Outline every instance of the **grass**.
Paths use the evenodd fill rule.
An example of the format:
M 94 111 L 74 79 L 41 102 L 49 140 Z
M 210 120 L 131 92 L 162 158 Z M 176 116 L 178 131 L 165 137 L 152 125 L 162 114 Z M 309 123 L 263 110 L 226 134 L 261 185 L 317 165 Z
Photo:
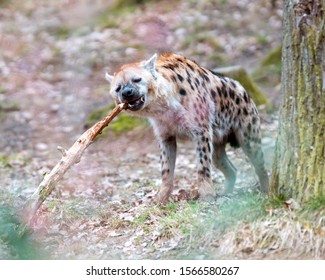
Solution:
M 137 127 L 146 125 L 147 123 L 145 120 L 133 117 L 126 114 L 122 113 L 115 119 L 109 124 L 108 129 L 109 130 L 113 132 L 117 135 L 120 135 L 125 132 L 130 131 Z M 85 126 L 87 128 L 91 127 L 93 124 L 102 119 L 111 111 L 112 111 L 115 106 L 116 105 L 110 105 L 97 109 L 90 113 L 86 121 Z M 104 130 L 104 134 L 105 136 L 105 132 Z
M 245 194 L 233 198 L 221 204 L 193 201 L 177 203 L 171 202 L 163 207 L 147 206 L 132 223 L 131 227 L 141 229 L 147 234 L 154 232 L 159 240 L 180 240 L 180 244 L 173 250 L 164 254 L 162 258 L 190 259 L 203 258 L 211 259 L 226 258 L 268 258 L 274 256 L 280 256 L 280 258 L 301 258 L 305 256 L 320 258 L 325 252 L 325 222 L 324 218 L 325 210 L 325 197 L 315 199 L 306 204 L 301 211 L 287 208 L 283 198 L 279 197 L 270 201 L 265 196 L 258 194 Z

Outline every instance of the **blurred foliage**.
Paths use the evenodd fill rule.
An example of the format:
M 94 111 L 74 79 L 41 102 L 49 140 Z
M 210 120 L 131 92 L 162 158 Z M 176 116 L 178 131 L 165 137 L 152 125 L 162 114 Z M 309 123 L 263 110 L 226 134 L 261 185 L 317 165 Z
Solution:
M 10 206 L 1 206 L 0 211 L 0 242 L 5 245 L 10 255 L 9 259 L 40 259 L 45 257 L 41 252 L 39 247 L 36 243 L 32 238 L 31 233 L 24 229 L 24 224 Z M 4 258 L 3 257 L 0 253 L 0 258 Z

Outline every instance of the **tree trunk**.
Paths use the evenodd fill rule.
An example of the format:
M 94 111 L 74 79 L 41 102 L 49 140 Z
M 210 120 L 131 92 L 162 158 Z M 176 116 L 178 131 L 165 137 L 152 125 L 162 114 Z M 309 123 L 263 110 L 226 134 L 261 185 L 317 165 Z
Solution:
M 325 196 L 325 92 L 324 88 L 325 64 L 325 20 L 324 14 L 325 0 L 285 0 L 283 20 L 282 79 L 282 87 L 283 101 L 280 116 L 279 132 L 276 143 L 274 161 L 270 187 L 272 194 L 280 194 L 287 198 L 292 197 L 300 201 L 305 201 L 313 196 Z

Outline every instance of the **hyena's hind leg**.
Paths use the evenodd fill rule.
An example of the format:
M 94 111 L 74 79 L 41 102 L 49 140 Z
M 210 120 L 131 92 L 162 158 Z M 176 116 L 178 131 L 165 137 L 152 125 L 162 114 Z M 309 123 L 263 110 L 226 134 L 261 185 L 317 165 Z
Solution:
M 225 190 L 223 194 L 231 193 L 233 190 L 235 184 L 237 171 L 236 169 L 227 156 L 225 149 L 226 143 L 219 144 L 215 142 L 214 143 L 213 162 L 216 168 L 218 169 L 224 174 L 225 178 Z
M 244 152 L 248 157 L 253 165 L 256 173 L 259 179 L 260 185 L 260 190 L 264 192 L 268 192 L 269 184 L 268 174 L 265 168 L 264 155 L 261 146 L 261 140 L 258 129 L 253 130 L 249 123 L 246 130 L 236 133 L 236 137 L 240 146 L 241 146 Z

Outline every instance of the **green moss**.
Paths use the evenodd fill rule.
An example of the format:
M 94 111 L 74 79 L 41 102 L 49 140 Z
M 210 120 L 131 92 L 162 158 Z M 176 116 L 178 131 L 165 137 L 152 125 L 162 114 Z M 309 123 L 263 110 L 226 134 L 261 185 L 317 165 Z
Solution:
M 267 83 L 274 84 L 279 84 L 280 82 L 281 71 L 282 63 L 281 64 L 282 56 L 282 47 L 281 45 L 276 48 L 270 51 L 262 60 L 259 67 L 258 67 L 256 71 L 254 71 L 253 76 L 254 80 Z
M 11 167 L 10 160 L 8 155 L 0 155 L 0 166 L 1 164 L 4 168 L 8 168 Z
M 6 93 L 6 89 L 2 86 L 0 84 L 0 94 L 5 94 Z
M 49 33 L 59 39 L 63 40 L 67 38 L 71 35 L 72 31 L 72 29 L 70 27 L 62 25 L 59 25 L 61 26 L 50 28 L 48 31 Z
M 276 48 L 270 51 L 262 61 L 261 64 L 261 66 L 265 66 L 274 65 L 281 66 L 282 50 L 282 45 L 281 45 Z
M 118 116 L 109 124 L 108 129 L 108 130 L 112 131 L 116 134 L 119 135 L 124 132 L 130 131 L 137 127 L 146 125 L 148 121 L 141 119 L 140 119 L 123 113 Z M 85 127 L 88 128 L 90 127 L 98 121 L 102 119 L 106 116 L 112 111 L 115 106 L 116 105 L 109 105 L 93 111 L 89 115 L 86 122 Z
M 114 5 L 109 7 L 102 12 L 99 16 L 96 21 L 97 26 L 98 25 L 102 28 L 115 28 L 119 27 L 119 21 L 136 10 L 139 5 L 144 5 L 148 3 L 148 2 L 152 2 L 152 0 L 117 0 Z
M 183 43 L 182 48 L 186 49 L 195 44 L 201 43 L 205 44 L 209 46 L 215 50 L 215 52 L 218 52 L 223 51 L 223 47 L 222 46 L 219 42 L 216 37 L 210 35 L 204 32 L 205 33 L 195 33 L 191 36 L 187 36 L 187 37 Z
M 0 100 L 0 113 L 2 112 L 6 112 L 15 111 L 19 110 L 19 107 L 17 103 L 15 102 L 9 102 L 11 101 L 5 102 L 7 101 L 1 102 Z

